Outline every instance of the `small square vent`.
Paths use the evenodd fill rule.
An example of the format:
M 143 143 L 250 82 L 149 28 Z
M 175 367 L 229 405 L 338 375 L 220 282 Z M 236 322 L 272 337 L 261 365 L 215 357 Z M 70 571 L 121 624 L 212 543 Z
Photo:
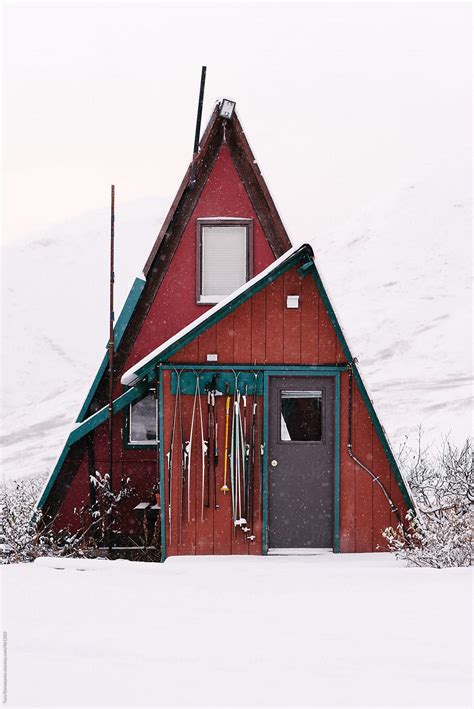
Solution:
M 286 306 L 288 309 L 298 309 L 299 307 L 299 295 L 288 295 L 287 297 L 287 301 Z

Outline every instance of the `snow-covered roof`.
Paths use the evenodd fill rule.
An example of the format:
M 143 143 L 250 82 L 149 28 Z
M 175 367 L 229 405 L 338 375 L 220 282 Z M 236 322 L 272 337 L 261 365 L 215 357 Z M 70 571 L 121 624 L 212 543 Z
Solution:
M 312 248 L 309 244 L 304 243 L 293 247 L 275 261 L 263 271 L 240 287 L 192 322 L 151 352 L 123 374 L 120 382 L 125 385 L 130 386 L 138 382 L 140 378 L 136 373 L 152 361 L 156 359 L 166 350 L 181 340 L 194 330 L 225 308 L 242 294 L 251 289 L 264 280 L 287 261 L 300 252 L 306 251 L 310 259 L 314 256 Z

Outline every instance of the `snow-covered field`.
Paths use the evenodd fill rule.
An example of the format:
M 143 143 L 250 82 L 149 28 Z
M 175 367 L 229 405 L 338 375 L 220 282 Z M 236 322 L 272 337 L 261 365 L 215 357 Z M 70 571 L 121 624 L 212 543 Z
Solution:
M 212 706 L 471 707 L 471 569 L 409 569 L 389 555 L 323 555 L 311 557 L 185 557 L 168 559 L 165 564 L 49 559 L 39 559 L 35 563 L 2 567 L 4 628 L 7 632 L 8 706 Z

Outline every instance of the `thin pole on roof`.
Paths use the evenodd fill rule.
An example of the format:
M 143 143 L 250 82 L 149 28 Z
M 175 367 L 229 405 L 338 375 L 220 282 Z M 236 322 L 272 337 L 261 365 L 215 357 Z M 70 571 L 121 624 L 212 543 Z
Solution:
M 191 174 L 191 183 L 195 183 L 195 163 L 199 148 L 199 142 L 201 126 L 201 122 L 203 102 L 205 85 L 206 75 L 206 66 L 202 66 L 199 98 L 196 122 L 195 138 L 194 141 L 193 156 Z
M 109 381 L 109 437 L 108 446 L 109 468 L 109 477 L 110 491 L 113 492 L 113 385 L 114 363 L 114 349 L 115 345 L 114 336 L 114 283 L 115 279 L 114 270 L 114 253 L 115 209 L 115 186 L 111 184 L 111 217 L 110 240 L 110 290 L 109 313 L 109 341 L 108 345 L 109 355 L 109 365 L 108 369 Z M 112 532 L 113 520 L 113 505 L 110 503 L 109 526 L 109 532 L 108 536 L 109 548 L 109 552 L 112 553 L 113 543 L 113 536 Z

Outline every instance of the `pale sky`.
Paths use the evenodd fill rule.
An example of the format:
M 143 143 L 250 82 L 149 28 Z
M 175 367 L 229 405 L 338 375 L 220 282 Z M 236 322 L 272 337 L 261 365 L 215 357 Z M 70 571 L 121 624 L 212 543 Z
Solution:
M 201 65 L 208 65 L 203 128 L 217 97 L 233 97 L 249 139 L 290 235 L 300 239 L 358 215 L 368 204 L 376 204 L 411 181 L 442 167 L 444 159 L 465 159 L 471 152 L 471 3 L 221 2 L 212 3 L 64 2 L 5 2 L 3 6 L 3 237 L 6 244 L 94 209 L 108 207 L 110 183 L 116 183 L 117 206 L 149 195 L 172 199 L 191 157 Z

